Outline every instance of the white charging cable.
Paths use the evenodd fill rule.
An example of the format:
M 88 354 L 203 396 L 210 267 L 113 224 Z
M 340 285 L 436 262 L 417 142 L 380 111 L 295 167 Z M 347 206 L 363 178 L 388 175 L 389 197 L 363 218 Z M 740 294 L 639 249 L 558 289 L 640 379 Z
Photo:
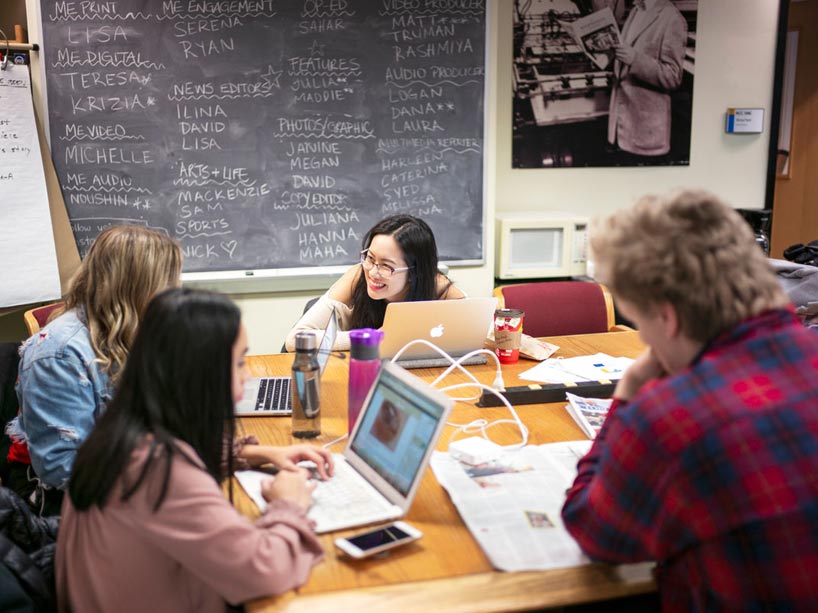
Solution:
M 501 419 L 490 422 L 483 418 L 480 418 L 466 424 L 459 424 L 448 422 L 446 423 L 456 428 L 448 440 L 450 444 L 460 432 L 467 434 L 478 432 L 481 436 L 487 440 L 491 440 L 486 431 L 490 428 L 498 425 L 510 423 L 518 426 L 521 437 L 521 442 L 508 445 L 500 445 L 504 450 L 512 450 L 520 448 L 526 445 L 528 441 L 529 430 L 523 423 L 510 403 L 499 391 L 481 383 L 461 383 L 439 389 L 444 392 L 460 388 L 477 386 L 482 389 L 496 395 L 512 415 L 513 419 Z
M 491 386 L 496 390 L 504 390 L 505 387 L 502 375 L 501 365 L 495 353 L 486 349 L 480 349 L 472 351 L 457 359 L 454 358 L 439 347 L 430 342 L 423 339 L 415 339 L 402 347 L 391 360 L 394 364 L 398 360 L 405 350 L 416 344 L 424 345 L 436 352 L 450 363 L 446 370 L 431 383 L 432 387 L 436 386 L 447 376 L 457 368 L 462 372 L 478 386 L 483 385 L 461 364 L 465 361 L 477 355 L 482 354 L 488 355 L 495 360 L 496 368 L 496 376 Z M 458 401 L 467 401 L 477 399 L 475 398 L 466 398 L 466 399 L 454 398 Z
M 398 351 L 391 361 L 396 362 L 405 350 L 415 344 L 422 344 L 427 346 L 438 352 L 441 356 L 447 359 L 451 364 L 431 385 L 434 387 L 443 379 L 457 367 L 470 378 L 474 382 L 466 386 L 481 386 L 482 384 L 467 370 L 462 366 L 461 362 L 481 353 L 486 353 L 495 359 L 497 366 L 497 373 L 493 385 L 496 389 L 503 390 L 504 386 L 500 364 L 496 356 L 493 352 L 483 349 L 476 350 L 469 353 L 456 360 L 434 344 L 422 339 L 416 339 L 408 343 Z M 346 434 L 322 445 L 322 448 L 327 449 L 348 438 L 347 434 Z M 456 401 L 469 401 L 479 399 L 479 393 L 477 397 L 461 398 L 452 398 Z
M 327 449 L 344 440 L 348 438 L 348 434 L 344 434 L 344 435 L 322 445 L 322 449 Z
M 456 359 L 434 344 L 423 339 L 416 339 L 408 343 L 397 352 L 391 362 L 396 362 L 405 350 L 415 344 L 422 344 L 432 349 L 450 362 L 450 366 L 430 384 L 435 387 L 447 376 L 457 368 L 461 371 L 472 381 L 439 388 L 442 393 L 458 389 L 476 387 L 494 394 L 511 413 L 514 419 L 504 419 L 488 422 L 484 417 L 465 424 L 446 422 L 457 429 L 450 437 L 450 444 L 459 433 L 470 433 L 479 432 L 483 438 L 490 440 L 486 431 L 490 428 L 500 424 L 512 423 L 518 426 L 521 436 L 521 442 L 500 447 L 508 450 L 517 449 L 527 444 L 529 431 L 505 396 L 499 392 L 505 389 L 502 376 L 501 365 L 495 353 L 485 349 L 476 350 Z M 482 353 L 487 354 L 495 360 L 496 368 L 496 376 L 491 387 L 480 382 L 463 366 L 462 362 Z M 460 398 L 452 398 L 456 401 L 470 401 L 479 398 L 480 394 L 476 397 Z
M 489 350 L 483 349 L 474 350 L 457 359 L 451 356 L 439 347 L 423 339 L 416 339 L 408 343 L 398 351 L 391 361 L 396 362 L 406 349 L 416 344 L 426 345 L 451 363 L 430 385 L 435 388 L 452 372 L 458 369 L 468 377 L 471 381 L 439 388 L 443 393 L 458 389 L 475 388 L 494 394 L 509 411 L 513 419 L 501 419 L 490 422 L 484 418 L 480 418 L 466 424 L 448 423 L 446 424 L 456 428 L 448 440 L 450 444 L 458 434 L 463 433 L 467 434 L 478 433 L 486 440 L 490 440 L 486 430 L 495 426 L 503 424 L 516 424 L 521 434 L 521 442 L 508 445 L 499 446 L 506 450 L 517 449 L 526 445 L 528 440 L 529 431 L 505 396 L 499 393 L 505 389 L 500 362 L 495 353 Z M 496 375 L 491 387 L 478 381 L 475 376 L 463 366 L 462 362 L 480 354 L 485 354 L 494 359 L 496 366 Z M 349 435 L 345 434 L 321 446 L 326 449 L 346 439 Z M 479 392 L 478 395 L 462 398 L 454 397 L 453 400 L 460 402 L 469 402 L 480 398 Z

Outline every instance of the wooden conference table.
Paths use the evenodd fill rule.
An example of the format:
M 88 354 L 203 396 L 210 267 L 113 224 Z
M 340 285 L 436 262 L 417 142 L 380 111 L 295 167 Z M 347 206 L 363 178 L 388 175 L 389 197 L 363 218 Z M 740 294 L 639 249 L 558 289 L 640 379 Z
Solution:
M 577 568 L 530 572 L 506 573 L 494 570 L 460 518 L 449 497 L 429 469 L 406 519 L 425 534 L 420 541 L 394 550 L 384 557 L 354 561 L 337 552 L 332 540 L 362 528 L 322 535 L 326 559 L 314 568 L 307 583 L 299 589 L 276 598 L 263 599 L 248 603 L 247 611 L 341 611 L 354 610 L 395 613 L 409 611 L 516 611 L 581 603 L 655 591 L 655 583 L 643 573 L 631 579 L 612 566 L 593 564 Z M 348 360 L 332 357 L 322 377 L 322 408 L 321 435 L 313 441 L 321 446 L 346 433 Z M 583 440 L 585 436 L 564 409 L 565 402 L 514 407 L 530 431 L 529 445 L 569 440 Z M 561 349 L 554 355 L 568 357 L 603 352 L 613 356 L 637 357 L 643 347 L 634 331 L 548 338 Z M 246 433 L 256 434 L 262 444 L 284 445 L 301 442 L 291 436 L 290 418 L 243 418 L 240 425 Z M 250 369 L 255 376 L 288 374 L 294 357 L 290 353 L 249 357 Z M 457 402 L 449 421 L 463 424 L 482 417 L 490 421 L 510 416 L 505 408 L 478 408 L 472 403 Z M 516 375 L 536 364 L 523 358 L 518 364 L 502 366 L 506 386 L 525 385 Z M 501 425 L 489 430 L 493 440 L 507 444 L 520 441 L 516 427 Z M 259 515 L 256 507 L 236 483 L 234 493 L 237 509 L 251 517 Z M 468 367 L 482 383 L 491 384 L 495 376 L 492 364 Z M 425 369 L 412 372 L 431 382 L 443 369 Z M 445 450 L 453 428 L 447 425 L 437 448 Z M 446 380 L 451 383 L 466 382 L 465 375 L 452 373 Z M 337 443 L 330 450 L 340 453 L 345 443 Z

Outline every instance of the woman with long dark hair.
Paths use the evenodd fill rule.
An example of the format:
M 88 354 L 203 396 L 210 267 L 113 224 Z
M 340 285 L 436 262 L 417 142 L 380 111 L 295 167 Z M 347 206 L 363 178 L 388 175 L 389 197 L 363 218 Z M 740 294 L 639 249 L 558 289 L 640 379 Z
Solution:
M 224 611 L 225 602 L 233 604 L 286 591 L 303 583 L 323 553 L 306 516 L 313 487 L 306 470 L 297 468 L 294 461 L 313 460 L 324 477 L 332 472 L 331 454 L 306 444 L 282 449 L 246 444 L 239 450 L 227 443 L 234 435 L 233 403 L 240 399 L 248 373 L 244 361 L 248 340 L 237 307 L 223 295 L 186 289 L 172 289 L 157 296 L 146 310 L 115 395 L 77 455 L 64 504 L 56 558 L 58 600 L 62 609 L 80 611 Z M 221 484 L 243 456 L 255 464 L 273 460 L 282 470 L 262 488 L 270 506 L 253 524 L 238 513 L 223 495 Z
M 382 327 L 387 303 L 394 302 L 465 298 L 465 294 L 438 270 L 438 256 L 434 234 L 426 222 L 410 215 L 395 215 L 383 219 L 369 230 L 363 240 L 360 264 L 352 267 L 321 297 L 290 331 L 286 341 L 287 351 L 293 351 L 295 336 L 299 331 L 320 330 L 325 329 L 334 308 L 339 325 L 339 332 L 336 338 L 334 349 L 341 350 L 349 349 L 349 330 L 367 327 L 378 328 Z

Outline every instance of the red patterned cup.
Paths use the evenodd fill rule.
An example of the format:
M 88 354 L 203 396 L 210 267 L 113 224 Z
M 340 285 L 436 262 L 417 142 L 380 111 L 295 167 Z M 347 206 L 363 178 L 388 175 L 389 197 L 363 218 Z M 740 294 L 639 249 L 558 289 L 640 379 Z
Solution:
M 524 314 L 523 310 L 515 309 L 499 309 L 495 311 L 494 320 L 495 352 L 501 363 L 508 364 L 519 362 L 519 349 L 520 349 Z

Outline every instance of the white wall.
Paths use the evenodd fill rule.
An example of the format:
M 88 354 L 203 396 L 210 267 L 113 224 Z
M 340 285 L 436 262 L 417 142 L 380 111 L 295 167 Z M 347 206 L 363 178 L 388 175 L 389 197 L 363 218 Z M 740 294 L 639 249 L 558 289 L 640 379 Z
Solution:
M 495 211 L 522 210 L 566 210 L 588 215 L 610 213 L 648 192 L 664 192 L 677 187 L 701 187 L 713 191 L 736 207 L 759 208 L 764 207 L 770 115 L 773 85 L 778 3 L 773 0 L 724 0 L 699 2 L 692 123 L 691 163 L 688 167 L 588 168 L 517 170 L 511 169 L 512 97 L 512 0 L 491 0 L 489 19 L 489 64 L 487 93 L 486 178 L 487 260 L 484 266 L 452 269 L 451 277 L 471 296 L 490 295 L 493 285 L 493 220 Z M 306 300 L 321 291 L 281 294 L 233 295 L 242 309 L 250 337 L 251 353 L 277 352 L 289 328 L 296 321 Z M 724 131 L 725 111 L 732 106 L 766 108 L 764 133 L 756 135 L 727 135 Z
M 736 207 L 763 208 L 766 181 L 769 116 L 772 105 L 778 2 L 771 0 L 720 0 L 699 2 L 695 67 L 690 165 L 686 167 L 586 168 L 527 170 L 511 170 L 511 147 L 512 87 L 510 69 L 503 70 L 498 77 L 498 91 L 497 210 L 535 210 L 542 209 L 567 210 L 589 215 L 605 213 L 626 205 L 645 192 L 665 192 L 676 187 L 702 187 L 714 192 Z M 755 135 L 727 135 L 723 129 L 727 107 L 764 107 L 767 111 L 764 133 Z M 511 34 L 513 13 L 504 6 L 500 16 L 499 53 L 502 65 L 509 67 L 512 61 Z

